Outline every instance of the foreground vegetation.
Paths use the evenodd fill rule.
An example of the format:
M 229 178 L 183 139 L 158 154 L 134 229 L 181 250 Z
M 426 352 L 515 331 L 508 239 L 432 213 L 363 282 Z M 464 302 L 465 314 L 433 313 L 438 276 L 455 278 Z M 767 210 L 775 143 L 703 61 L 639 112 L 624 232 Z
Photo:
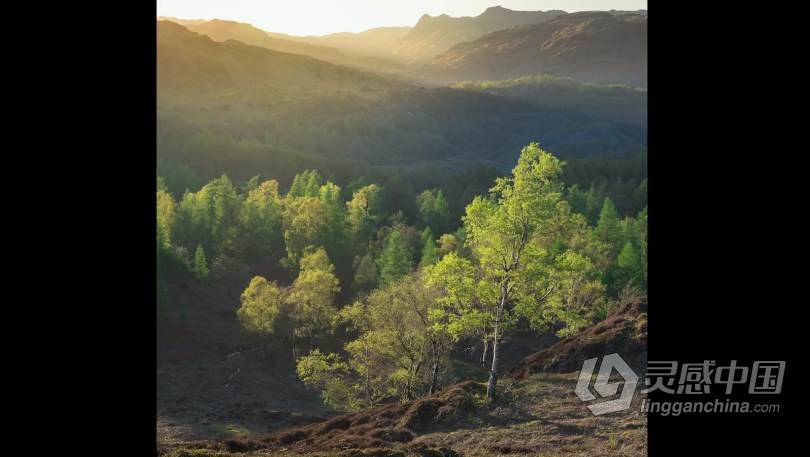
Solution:
M 224 175 L 195 193 L 187 192 L 177 203 L 161 181 L 158 193 L 158 301 L 161 311 L 173 306 L 161 293 L 170 277 L 190 272 L 202 283 L 220 282 L 242 291 L 238 318 L 262 349 L 270 341 L 289 347 L 301 381 L 321 391 L 324 402 L 336 410 L 355 410 L 395 399 L 404 401 L 433 393 L 447 382 L 449 352 L 461 341 L 477 340 L 482 348 L 481 365 L 489 375 L 487 399 L 494 400 L 500 373 L 500 341 L 521 321 L 539 333 L 553 329 L 559 335 L 573 334 L 585 325 L 603 319 L 624 289 L 646 287 L 646 210 L 621 220 L 613 203 L 605 198 L 596 226 L 590 226 L 585 216 L 574 211 L 560 179 L 564 163 L 535 144 L 526 145 L 511 176 L 497 179 L 488 195 L 476 197 L 466 208 L 462 226 L 453 231 L 446 199 L 440 190 L 426 190 L 417 197 L 418 218 L 414 225 L 386 206 L 383 186 L 356 182 L 347 202 L 344 191 L 312 170 L 298 175 L 283 196 L 276 181 L 251 179 L 240 190 Z M 256 276 L 245 286 L 233 282 L 249 263 L 273 258 L 280 279 Z M 317 345 L 340 327 L 348 337 L 342 352 L 324 353 Z
M 333 448 L 317 445 L 296 446 L 291 444 L 280 446 L 272 444 L 274 438 L 236 439 L 165 449 L 163 455 L 167 457 L 228 457 L 234 455 L 265 456 L 358 457 L 362 456 L 393 457 L 429 456 L 434 457 L 513 455 L 605 455 L 634 456 L 646 454 L 646 418 L 637 411 L 644 396 L 639 396 L 629 410 L 608 416 L 593 417 L 573 393 L 577 373 L 560 374 L 537 374 L 519 382 L 506 380 L 500 401 L 492 409 L 475 405 L 476 393 L 471 394 L 469 407 L 429 426 L 408 442 L 401 443 L 393 442 L 365 447 L 357 445 L 363 438 L 371 442 L 373 438 L 363 437 L 360 425 L 343 430 L 337 423 L 328 434 L 334 440 L 345 444 Z M 484 395 L 485 387 L 479 384 L 480 397 Z

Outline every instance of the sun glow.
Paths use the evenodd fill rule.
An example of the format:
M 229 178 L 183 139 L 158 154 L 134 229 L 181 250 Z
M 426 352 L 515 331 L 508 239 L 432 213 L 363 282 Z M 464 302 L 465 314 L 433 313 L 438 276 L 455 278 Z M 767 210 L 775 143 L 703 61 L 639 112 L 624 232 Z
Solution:
M 607 10 L 611 9 L 634 10 L 647 8 L 647 0 L 339 0 L 159 0 L 157 4 L 157 15 L 189 19 L 225 19 L 248 23 L 268 31 L 296 35 L 320 35 L 341 32 L 357 32 L 381 26 L 413 26 L 424 13 L 433 16 L 444 14 L 452 16 L 476 16 L 489 7 L 498 5 L 515 10 L 545 10 L 560 9 L 570 12 L 588 10 Z

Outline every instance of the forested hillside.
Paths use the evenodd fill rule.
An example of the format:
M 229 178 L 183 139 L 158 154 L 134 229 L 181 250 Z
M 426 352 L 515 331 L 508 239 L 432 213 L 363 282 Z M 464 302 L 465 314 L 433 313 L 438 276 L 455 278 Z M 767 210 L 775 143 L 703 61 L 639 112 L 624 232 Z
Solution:
M 355 181 L 345 191 L 313 170 L 297 175 L 285 193 L 276 180 L 257 177 L 238 187 L 225 175 L 176 200 L 160 178 L 157 194 L 158 224 L 159 309 L 166 313 L 173 305 L 164 293 L 167 281 L 190 274 L 203 283 L 230 282 L 237 271 L 265 269 L 245 286 L 239 316 L 246 328 L 260 338 L 275 337 L 287 342 L 296 357 L 339 321 L 369 338 L 389 325 L 414 325 L 411 329 L 394 328 L 390 331 L 408 331 L 416 353 L 429 347 L 434 367 L 420 388 L 409 377 L 407 390 L 398 394 L 407 398 L 429 385 L 430 392 L 436 390 L 440 351 L 448 351 L 450 342 L 462 337 L 480 337 L 497 352 L 497 334 L 521 317 L 539 331 L 555 321 L 565 325 L 556 332 L 566 334 L 605 316 L 616 299 L 620 300 L 628 287 L 642 291 L 646 280 L 646 208 L 634 217 L 620 217 L 612 200 L 604 199 L 595 226 L 573 209 L 561 180 L 563 163 L 533 143 L 524 148 L 511 177 L 497 179 L 487 195 L 477 196 L 466 207 L 461 221 L 452 219 L 448 202 L 441 190 L 428 189 L 416 196 L 417 219 L 405 218 L 396 199 L 380 184 Z M 363 375 L 316 351 L 298 363 L 303 381 L 325 389 L 325 400 L 340 408 L 351 408 L 363 396 L 343 398 L 346 387 L 323 384 L 327 373 L 311 372 L 331 363 L 348 377 Z M 401 379 L 392 366 L 391 383 L 380 395 L 392 395 Z M 504 294 L 511 293 L 521 306 L 503 309 Z M 364 402 L 374 404 L 376 397 L 366 390 Z M 411 365 L 411 376 L 428 375 Z M 357 339 L 358 350 L 372 342 Z M 290 278 L 297 274 L 290 284 L 275 278 Z M 502 264 L 502 257 L 516 263 Z M 390 306 L 402 299 L 402 306 Z M 443 334 L 433 333 L 444 326 Z
M 472 41 L 457 44 L 434 59 L 423 72 L 423 77 L 447 83 L 460 80 L 496 80 L 543 74 L 572 78 L 580 82 L 608 84 L 624 84 L 633 86 L 646 87 L 647 45 L 647 15 L 628 14 L 616 15 L 609 12 L 582 12 L 562 15 L 544 22 L 496 31 Z
M 422 88 L 298 55 L 276 52 L 233 41 L 220 43 L 170 22 L 158 23 L 158 151 L 159 169 L 178 198 L 186 188 L 197 191 L 205 181 L 226 172 L 235 180 L 246 180 L 258 174 L 273 177 L 286 187 L 296 173 L 306 169 L 328 170 L 329 177 L 344 185 L 357 176 L 389 180 L 397 176 L 404 184 L 419 187 L 458 187 L 446 176 L 467 173 L 489 176 L 489 180 L 511 168 L 522 145 L 537 139 L 579 172 L 573 183 L 589 190 L 591 184 L 626 188 L 625 195 L 611 194 L 618 200 L 625 200 L 645 178 L 642 165 L 646 127 L 641 121 L 647 93 L 621 87 L 603 88 L 550 79 L 516 83 L 505 89 L 463 85 L 452 88 Z M 619 163 L 633 163 L 626 172 L 600 172 L 596 157 L 620 157 Z M 488 184 L 479 182 L 475 192 L 485 190 Z M 533 92 L 529 97 L 518 96 L 522 90 Z M 639 207 L 621 207 L 636 212 Z
M 586 16 L 557 12 L 517 12 L 495 7 L 474 18 L 424 17 L 415 26 L 318 37 L 287 37 L 233 21 L 161 20 L 157 23 L 156 227 L 158 344 L 158 433 L 161 456 L 220 456 L 271 449 L 297 456 L 320 450 L 357 457 L 357 448 L 405 445 L 412 447 L 378 455 L 459 455 L 440 443 L 481 453 L 588 453 L 622 433 L 630 445 L 610 449 L 632 453 L 644 448 L 643 423 L 627 416 L 611 421 L 607 430 L 578 441 L 547 421 L 572 417 L 573 399 L 560 400 L 574 378 L 534 376 L 547 354 L 524 360 L 526 381 L 503 378 L 514 364 L 566 337 L 556 348 L 571 352 L 590 343 L 575 336 L 594 334 L 621 321 L 631 335 L 647 334 L 638 310 L 647 300 L 647 89 L 621 84 L 583 83 L 580 77 L 622 66 L 595 58 L 588 36 L 620 23 L 636 27 L 643 16 L 614 12 Z M 553 67 L 580 70 L 555 72 L 521 50 L 539 34 L 556 55 Z M 490 74 L 473 64 L 493 51 L 500 69 Z M 418 83 L 438 66 L 453 67 L 438 77 L 446 86 Z M 452 47 L 447 55 L 424 68 L 426 55 Z M 382 70 L 389 58 L 407 63 L 403 71 Z M 541 427 L 544 433 L 532 446 L 520 444 Z M 486 425 L 481 444 L 467 434 Z M 590 417 L 574 414 L 577 426 L 588 427 Z M 530 73 L 515 70 L 511 58 L 524 62 Z M 610 56 L 630 52 L 610 46 Z M 458 66 L 445 66 L 451 53 Z

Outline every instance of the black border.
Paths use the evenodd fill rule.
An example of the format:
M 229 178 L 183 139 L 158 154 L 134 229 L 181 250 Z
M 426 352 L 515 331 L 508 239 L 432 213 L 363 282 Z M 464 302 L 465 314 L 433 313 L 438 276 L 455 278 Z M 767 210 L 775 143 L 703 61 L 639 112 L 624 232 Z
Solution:
M 784 46 L 790 39 L 786 15 L 767 9 L 651 1 L 649 36 L 649 235 L 649 360 L 719 361 L 787 360 L 780 414 L 649 416 L 649 455 L 764 453 L 791 448 L 789 441 L 804 436 L 798 430 L 803 404 L 798 398 L 804 377 L 801 359 L 790 352 L 804 346 L 804 298 L 792 294 L 806 283 L 800 263 L 805 257 L 804 205 L 796 200 L 804 181 L 789 134 L 803 131 L 800 112 L 795 117 L 776 103 L 780 98 L 791 102 L 803 89 L 794 80 L 801 54 Z M 155 4 L 137 2 L 124 6 L 96 5 L 90 11 L 48 12 L 53 25 L 36 24 L 48 32 L 42 42 L 32 46 L 37 66 L 23 71 L 37 89 L 47 86 L 61 98 L 38 100 L 37 108 L 48 107 L 47 118 L 32 133 L 10 132 L 36 143 L 34 158 L 44 157 L 54 178 L 29 180 L 20 189 L 41 188 L 43 196 L 30 196 L 32 203 L 59 201 L 59 210 L 44 216 L 46 230 L 35 235 L 44 246 L 34 291 L 54 295 L 36 300 L 55 312 L 54 341 L 47 344 L 44 391 L 71 405 L 50 408 L 70 411 L 60 424 L 76 425 L 68 440 L 56 440 L 61 449 L 77 447 L 102 454 L 151 455 L 155 452 L 156 365 L 154 245 L 155 135 Z M 38 274 L 44 264 L 53 266 L 44 283 Z M 48 241 L 55 231 L 66 233 L 58 243 Z M 56 243 L 66 252 L 49 252 Z

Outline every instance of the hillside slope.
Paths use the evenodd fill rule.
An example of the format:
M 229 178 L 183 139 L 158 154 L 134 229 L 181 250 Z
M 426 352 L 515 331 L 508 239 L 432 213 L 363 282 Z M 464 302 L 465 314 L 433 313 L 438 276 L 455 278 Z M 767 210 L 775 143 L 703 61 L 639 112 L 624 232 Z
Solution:
M 379 27 L 356 33 L 344 32 L 320 36 L 296 37 L 296 39 L 303 40 L 313 43 L 337 48 L 343 51 L 352 52 L 363 55 L 393 58 L 392 52 L 397 43 L 413 29 L 409 26 Z
M 539 24 L 529 25 L 491 33 L 469 42 L 457 44 L 434 59 L 432 63 L 423 69 L 423 76 L 438 82 L 448 82 L 464 80 L 494 80 L 509 79 L 529 75 L 546 74 L 563 77 L 568 77 L 581 82 L 605 84 L 619 83 L 634 86 L 646 87 L 647 37 L 647 15 L 627 14 L 614 14 L 607 12 L 583 12 L 559 16 Z
M 490 32 L 527 24 L 535 24 L 543 22 L 567 13 L 558 10 L 550 11 L 514 11 L 498 6 L 488 8 L 480 15 L 473 17 L 452 17 L 445 14 L 434 17 L 424 14 L 410 32 L 402 38 L 393 51 L 394 55 L 411 62 L 429 62 L 437 55 L 447 50 L 457 43 L 473 40 Z
M 247 44 L 281 52 L 304 55 L 338 65 L 350 66 L 362 69 L 389 72 L 404 68 L 392 60 L 379 57 L 371 57 L 355 54 L 349 54 L 328 45 L 315 43 L 314 40 L 296 39 L 295 37 L 270 34 L 250 24 L 217 19 L 206 21 L 185 21 L 167 17 L 166 21 L 176 22 L 186 27 L 191 31 L 206 35 L 215 41 L 222 42 L 230 40 L 236 40 Z
M 288 183 L 294 174 L 309 168 L 329 169 L 339 179 L 349 179 L 360 174 L 390 174 L 394 166 L 433 174 L 426 186 L 435 186 L 450 173 L 459 172 L 473 165 L 492 165 L 504 170 L 511 168 L 521 147 L 535 140 L 563 159 L 599 154 L 635 154 L 645 149 L 644 107 L 647 93 L 621 88 L 601 88 L 542 81 L 527 86 L 532 96 L 522 96 L 523 88 L 496 89 L 422 88 L 359 70 L 335 65 L 305 56 L 279 52 L 231 40 L 220 43 L 169 21 L 158 22 L 157 102 L 158 134 L 158 158 L 181 163 L 208 178 L 226 173 L 237 181 L 262 173 Z M 622 116 L 614 114 L 626 106 L 637 107 Z
M 193 32 L 181 25 L 170 21 L 159 21 L 157 25 L 157 78 L 159 92 L 163 90 L 193 90 L 202 87 L 221 89 L 243 88 L 255 84 L 267 85 L 282 84 L 290 86 L 313 85 L 335 82 L 340 83 L 367 81 L 371 76 L 345 67 L 338 66 L 306 56 L 276 51 L 235 41 L 218 42 L 206 35 Z
M 372 409 L 338 416 L 303 426 L 293 427 L 264 436 L 253 435 L 235 439 L 204 441 L 185 445 L 210 450 L 236 451 L 283 450 L 291 455 L 311 455 L 328 451 L 344 457 L 370 455 L 397 457 L 412 456 L 487 456 L 495 454 L 534 455 L 643 455 L 646 451 L 646 418 L 637 411 L 644 395 L 637 395 L 630 410 L 594 417 L 573 392 L 583 359 L 618 352 L 632 365 L 639 363 L 646 364 L 646 303 L 629 303 L 610 315 L 607 319 L 524 359 L 509 372 L 499 385 L 501 393 L 492 406 L 485 406 L 485 383 L 466 381 L 447 387 L 436 395 L 409 402 L 385 404 Z
M 647 304 L 640 302 L 629 303 L 610 315 L 607 319 L 580 332 L 574 336 L 563 339 L 544 350 L 526 357 L 507 373 L 507 377 L 524 379 L 537 372 L 552 372 L 561 373 L 579 370 L 586 359 L 599 357 L 616 352 L 633 368 L 642 371 L 646 365 L 647 355 Z

